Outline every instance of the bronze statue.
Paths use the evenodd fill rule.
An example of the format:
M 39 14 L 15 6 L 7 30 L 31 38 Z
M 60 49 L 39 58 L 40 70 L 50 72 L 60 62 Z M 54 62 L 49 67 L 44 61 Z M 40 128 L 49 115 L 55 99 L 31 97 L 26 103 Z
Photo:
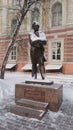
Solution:
M 41 31 L 39 31 L 39 24 L 37 22 L 33 22 L 32 27 L 32 29 L 35 31 L 33 32 L 29 35 L 30 46 L 31 44 L 30 53 L 32 65 L 32 78 L 34 76 L 36 80 L 37 76 L 37 64 L 39 64 L 39 67 L 42 79 L 45 79 L 45 75 L 44 77 L 45 72 L 45 68 L 44 63 L 46 60 L 44 56 L 44 45 L 46 45 L 46 38 L 45 34 Z

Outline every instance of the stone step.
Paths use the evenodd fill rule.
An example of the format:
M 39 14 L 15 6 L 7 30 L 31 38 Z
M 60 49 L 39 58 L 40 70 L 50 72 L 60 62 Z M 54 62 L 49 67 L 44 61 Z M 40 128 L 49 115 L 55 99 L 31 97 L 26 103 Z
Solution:
M 16 102 L 17 105 L 28 107 L 36 109 L 41 110 L 47 111 L 49 107 L 49 103 L 41 102 L 31 100 L 27 99 L 23 98 L 25 99 L 21 99 L 17 101 Z
M 22 106 L 14 105 L 15 106 L 11 106 L 10 111 L 11 113 L 21 116 L 23 116 L 31 118 L 35 118 L 40 120 L 44 115 L 46 112 L 46 111 L 41 110 L 37 110 L 30 108 Z

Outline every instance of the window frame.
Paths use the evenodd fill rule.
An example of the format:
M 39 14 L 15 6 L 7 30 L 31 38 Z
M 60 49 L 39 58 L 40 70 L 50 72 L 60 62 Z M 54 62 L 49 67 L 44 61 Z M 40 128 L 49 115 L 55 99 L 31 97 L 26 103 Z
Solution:
M 11 20 L 11 36 L 14 32 L 15 28 L 17 24 L 17 19 L 15 18 Z M 16 22 L 14 25 L 15 20 Z
M 17 58 L 17 47 L 14 45 L 11 50 L 10 54 L 9 55 L 8 61 L 11 62 L 16 62 Z M 14 59 L 14 57 L 15 57 L 15 58 Z
M 61 64 L 63 61 L 64 48 L 64 39 L 52 39 L 54 40 L 50 40 L 49 45 L 49 56 L 48 57 L 49 63 L 54 64 Z M 60 60 L 56 59 L 54 59 L 56 60 L 52 59 L 52 44 L 55 43 L 61 43 L 61 59 Z M 56 49 L 56 51 L 57 51 L 57 50 Z
M 60 2 L 56 2 L 52 7 L 52 27 L 57 27 L 55 26 L 59 27 L 57 26 L 62 26 L 62 4 Z M 55 21 L 54 19 L 55 17 Z M 55 16 L 54 17 L 54 15 L 55 15 Z
M 32 27 L 32 22 L 35 21 L 40 22 L 40 11 L 38 7 L 34 7 L 31 12 L 31 29 Z M 36 15 L 33 19 L 32 15 L 33 17 L 35 14 L 36 12 L 38 16 L 37 17 L 36 19 Z

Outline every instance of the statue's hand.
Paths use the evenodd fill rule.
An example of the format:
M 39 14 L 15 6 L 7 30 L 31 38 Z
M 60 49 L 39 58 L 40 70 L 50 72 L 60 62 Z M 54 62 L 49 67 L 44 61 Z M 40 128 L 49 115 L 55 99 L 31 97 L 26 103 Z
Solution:
M 36 47 L 40 47 L 46 44 L 46 41 L 38 40 L 31 42 L 31 45 Z
M 38 40 L 39 44 L 44 45 L 46 44 L 46 41 Z

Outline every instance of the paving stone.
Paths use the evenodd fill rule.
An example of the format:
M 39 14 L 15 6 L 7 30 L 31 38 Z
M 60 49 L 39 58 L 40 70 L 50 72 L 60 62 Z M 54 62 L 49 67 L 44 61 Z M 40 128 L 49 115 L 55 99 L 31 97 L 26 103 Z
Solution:
M 73 130 L 73 103 L 69 101 L 64 99 L 62 104 L 58 112 L 54 112 L 48 111 L 42 119 L 43 120 L 36 120 L 32 118 L 30 119 L 26 117 L 24 117 L 16 116 L 15 114 L 11 114 L 9 111 L 10 104 L 9 106 L 10 103 L 11 105 L 11 101 L 9 98 L 6 103 L 6 100 L 3 104 L 3 106 L 5 106 L 7 107 L 3 107 L 1 110 L 2 105 L 0 105 L 0 130 Z M 63 81 L 61 78 L 62 83 L 64 83 L 64 87 L 68 88 L 69 86 L 70 88 L 73 87 L 70 82 L 70 80 L 66 81 Z M 14 101 L 15 100 L 12 100 L 12 104 Z
M 6 128 L 4 128 L 1 126 L 0 125 L 0 130 L 6 130 Z

